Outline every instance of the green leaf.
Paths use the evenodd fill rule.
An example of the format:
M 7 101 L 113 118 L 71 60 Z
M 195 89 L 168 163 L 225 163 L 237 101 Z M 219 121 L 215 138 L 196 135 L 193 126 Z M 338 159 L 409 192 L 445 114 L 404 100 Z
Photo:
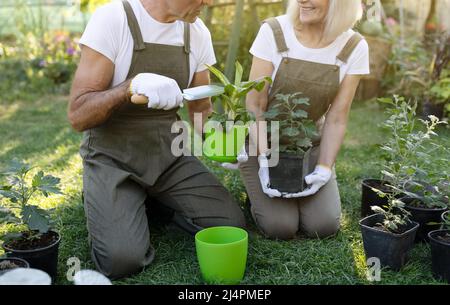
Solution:
M 393 100 L 390 98 L 379 98 L 376 100 L 380 103 L 392 105 L 394 104 Z
M 293 101 L 292 102 L 297 105 L 310 105 L 309 100 L 309 98 L 301 98 L 297 99 L 293 99 Z
M 277 110 L 272 108 L 264 114 L 264 117 L 268 119 L 275 119 L 279 114 Z
M 2 236 L 3 241 L 5 242 L 14 241 L 12 240 L 17 240 L 23 237 L 22 233 L 12 232 L 10 233 L 8 233 Z
M 308 148 L 312 146 L 312 141 L 308 138 L 301 138 L 303 139 L 299 139 L 296 144 L 297 144 L 297 146 L 305 148 Z
M 21 199 L 21 194 L 18 192 L 9 187 L 0 187 L 0 199 L 1 197 L 8 198 L 12 203 L 16 203 L 20 201 Z
M 242 80 L 243 70 L 243 68 L 241 64 L 240 64 L 237 60 L 235 64 L 236 69 L 235 74 L 235 85 L 238 86 L 239 86 Z
M 371 206 L 371 210 L 376 213 L 384 214 L 385 212 L 385 210 L 378 206 Z
M 220 71 L 216 68 L 212 66 L 208 65 L 206 65 L 209 71 L 215 75 L 223 85 L 227 86 L 227 85 L 231 84 L 231 83 L 225 75 Z
M 10 224 L 13 223 L 15 224 L 20 223 L 20 219 L 15 216 L 13 212 L 9 209 L 5 207 L 1 207 L 0 205 L 0 223 Z
M 293 118 L 298 119 L 304 119 L 308 118 L 308 113 L 306 111 L 302 110 L 298 109 L 300 110 L 297 110 L 293 113 L 292 114 Z
M 32 205 L 28 205 L 23 208 L 22 213 L 23 220 L 30 230 L 37 230 L 41 233 L 47 233 L 50 228 L 50 223 L 48 213 L 44 210 Z
M 282 135 L 288 136 L 290 137 L 294 137 L 300 135 L 300 131 L 299 130 L 294 128 L 289 127 L 282 130 Z
M 33 177 L 32 184 L 32 186 L 37 189 L 41 191 L 44 195 L 44 196 L 48 197 L 48 195 L 52 193 L 55 194 L 62 194 L 60 189 L 58 185 L 59 185 L 60 179 L 53 176 L 49 175 L 44 176 L 44 172 L 40 171 Z

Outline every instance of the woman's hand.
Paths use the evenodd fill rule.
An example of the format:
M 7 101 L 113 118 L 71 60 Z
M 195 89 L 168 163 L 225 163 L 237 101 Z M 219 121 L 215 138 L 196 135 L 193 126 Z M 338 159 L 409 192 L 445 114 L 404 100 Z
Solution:
M 260 169 L 259 168 L 258 174 L 263 192 L 271 198 L 277 197 L 281 197 L 281 193 L 277 190 L 273 189 L 270 188 L 270 184 L 269 171 L 268 160 L 265 154 L 261 154 L 258 158 L 258 161 Z
M 327 184 L 330 179 L 332 175 L 332 171 L 329 167 L 322 165 L 317 165 L 314 171 L 310 174 L 305 177 L 305 181 L 309 187 L 302 192 L 297 193 L 293 194 L 283 194 L 283 198 L 297 198 L 311 196 L 317 193 L 323 186 Z
M 220 164 L 226 169 L 233 170 L 238 170 L 240 165 L 240 164 L 244 163 L 248 161 L 248 155 L 245 148 L 245 145 L 244 145 L 239 153 L 238 152 L 237 159 L 237 163 L 224 163 Z

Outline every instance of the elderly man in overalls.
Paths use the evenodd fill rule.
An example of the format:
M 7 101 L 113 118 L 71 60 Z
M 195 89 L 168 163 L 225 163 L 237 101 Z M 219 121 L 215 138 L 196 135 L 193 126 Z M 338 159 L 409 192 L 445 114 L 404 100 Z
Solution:
M 124 0 L 101 7 L 92 17 L 80 41 L 82 52 L 81 59 L 73 84 L 68 114 L 69 119 L 74 129 L 85 133 L 80 150 L 84 165 L 83 184 L 84 203 L 92 257 L 99 271 L 114 279 L 126 276 L 139 271 L 154 260 L 155 251 L 150 242 L 150 235 L 145 203 L 150 201 L 150 214 L 153 205 L 160 204 L 173 211 L 173 221 L 192 234 L 205 227 L 225 225 L 244 227 L 245 221 L 241 210 L 215 176 L 210 173 L 197 158 L 190 156 L 175 157 L 171 150 L 172 141 L 177 135 L 171 133 L 171 125 L 179 119 L 177 112 L 183 101 L 180 89 L 209 84 L 209 73 L 204 64 L 214 64 L 215 60 L 210 33 L 198 17 L 202 8 L 212 0 Z M 189 114 L 192 120 L 194 113 L 202 113 L 204 121 L 212 111 L 211 100 L 205 99 L 187 104 Z M 137 105 L 130 102 L 131 94 L 145 95 L 149 101 L 148 105 Z

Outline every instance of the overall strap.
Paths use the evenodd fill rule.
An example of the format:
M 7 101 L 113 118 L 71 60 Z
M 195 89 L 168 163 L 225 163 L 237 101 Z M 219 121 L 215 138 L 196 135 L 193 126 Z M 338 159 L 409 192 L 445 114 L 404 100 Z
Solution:
M 127 0 L 122 0 L 123 5 L 125 10 L 128 22 L 129 28 L 131 32 L 133 38 L 134 44 L 134 50 L 136 51 L 145 49 L 145 45 L 144 42 L 138 22 L 132 8 L 130 4 Z
M 279 53 L 287 52 L 289 49 L 287 46 L 283 31 L 281 26 L 278 20 L 274 17 L 273 17 L 264 21 L 264 22 L 269 24 L 269 25 L 272 29 L 276 43 L 277 47 Z
M 186 54 L 189 54 L 191 50 L 190 47 L 190 25 L 188 22 L 184 22 L 184 49 Z
M 348 41 L 340 53 L 336 58 L 343 62 L 346 63 L 354 50 L 361 40 L 365 39 L 362 35 L 356 32 Z

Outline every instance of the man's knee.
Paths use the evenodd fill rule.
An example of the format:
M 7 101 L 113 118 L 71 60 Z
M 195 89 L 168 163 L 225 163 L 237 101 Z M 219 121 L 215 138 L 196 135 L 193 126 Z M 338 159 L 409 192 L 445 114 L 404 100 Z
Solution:
M 246 224 L 245 219 L 243 213 L 236 213 L 234 216 L 230 217 L 210 217 L 198 218 L 192 221 L 198 226 L 204 228 L 220 226 L 228 226 L 237 227 L 245 229 L 246 228 Z
M 139 272 L 152 261 L 154 255 L 152 246 L 136 245 L 131 245 L 127 243 L 123 245 L 109 245 L 101 251 L 93 247 L 92 252 L 93 259 L 96 265 L 97 269 L 111 279 L 117 279 L 129 276 Z

